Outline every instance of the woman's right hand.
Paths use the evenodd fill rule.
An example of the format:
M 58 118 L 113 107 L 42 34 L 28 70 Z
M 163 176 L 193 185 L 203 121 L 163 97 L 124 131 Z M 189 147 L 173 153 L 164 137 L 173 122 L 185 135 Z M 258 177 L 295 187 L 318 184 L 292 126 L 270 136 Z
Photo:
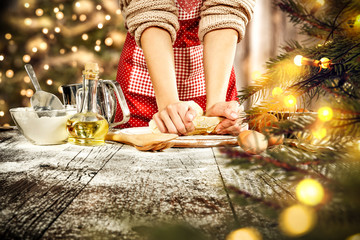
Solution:
M 153 118 L 159 130 L 163 133 L 172 133 L 180 135 L 184 135 L 189 132 L 193 131 L 195 128 L 193 122 L 192 122 L 196 116 L 196 111 L 187 103 L 182 101 L 171 104 L 168 105 L 155 114 L 154 114 Z

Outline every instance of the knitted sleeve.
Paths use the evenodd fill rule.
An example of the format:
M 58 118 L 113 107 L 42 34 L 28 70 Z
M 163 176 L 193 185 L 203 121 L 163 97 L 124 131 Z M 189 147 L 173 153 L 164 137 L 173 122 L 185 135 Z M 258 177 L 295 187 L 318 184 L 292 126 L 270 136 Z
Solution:
M 141 47 L 140 40 L 142 34 L 145 29 L 149 27 L 159 27 L 164 29 L 168 31 L 170 35 L 173 42 L 175 42 L 176 37 L 176 33 L 179 28 L 178 15 L 178 11 L 173 0 L 120 0 L 120 9 L 122 10 L 125 20 L 125 24 L 130 34 L 134 36 L 137 45 Z
M 219 29 L 230 28 L 235 29 L 238 33 L 238 41 L 241 41 L 245 34 L 245 29 L 247 24 L 251 19 L 253 14 L 253 10 L 255 6 L 255 0 L 205 0 L 201 9 L 201 18 L 199 28 L 199 37 L 202 42 L 206 33 L 213 30 Z

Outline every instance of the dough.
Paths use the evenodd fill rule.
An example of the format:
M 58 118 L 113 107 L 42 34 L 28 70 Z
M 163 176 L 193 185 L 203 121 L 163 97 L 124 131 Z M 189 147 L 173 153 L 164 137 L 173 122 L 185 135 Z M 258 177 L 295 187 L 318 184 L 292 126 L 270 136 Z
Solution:
M 213 133 L 213 132 L 216 127 L 224 118 L 218 117 L 211 117 L 203 116 L 204 113 L 202 109 L 198 104 L 193 101 L 189 101 L 187 102 L 196 112 L 196 116 L 193 122 L 195 129 L 194 131 L 188 133 L 187 135 L 205 135 Z M 149 121 L 149 126 L 153 133 L 160 133 L 160 130 L 158 129 L 154 120 Z

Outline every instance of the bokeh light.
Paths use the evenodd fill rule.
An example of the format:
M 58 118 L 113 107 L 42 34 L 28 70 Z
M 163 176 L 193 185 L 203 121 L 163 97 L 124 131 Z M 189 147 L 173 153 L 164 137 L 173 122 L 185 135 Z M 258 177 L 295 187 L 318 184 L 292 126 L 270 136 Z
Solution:
M 295 65 L 300 66 L 302 66 L 302 60 L 303 56 L 301 55 L 297 55 L 296 57 L 295 55 L 294 61 Z
M 283 89 L 279 87 L 275 87 L 272 91 L 272 93 L 273 97 L 277 97 L 281 95 L 283 93 Z
M 314 206 L 317 205 L 323 201 L 324 197 L 324 190 L 321 184 L 317 181 L 313 179 L 304 179 L 297 185 L 296 190 L 296 195 L 298 200 L 302 203 L 310 206 Z
M 312 134 L 315 138 L 320 140 L 326 137 L 327 133 L 327 132 L 326 128 L 322 127 L 318 127 L 318 128 L 312 130 Z
M 280 214 L 279 222 L 279 226 L 282 232 L 286 235 L 292 237 L 297 237 L 305 234 L 312 230 L 316 223 L 316 214 L 315 210 L 309 207 L 298 204 L 287 208 Z
M 261 235 L 256 229 L 247 227 L 248 228 L 242 228 L 232 231 L 226 238 L 226 240 L 262 240 L 262 236 Z
M 284 98 L 284 103 L 286 107 L 290 108 L 295 106 L 297 102 L 296 98 L 292 95 L 289 95 Z
M 318 117 L 321 121 L 325 122 L 330 121 L 333 117 L 333 110 L 329 107 L 321 107 L 320 109 L 319 107 L 318 113 Z

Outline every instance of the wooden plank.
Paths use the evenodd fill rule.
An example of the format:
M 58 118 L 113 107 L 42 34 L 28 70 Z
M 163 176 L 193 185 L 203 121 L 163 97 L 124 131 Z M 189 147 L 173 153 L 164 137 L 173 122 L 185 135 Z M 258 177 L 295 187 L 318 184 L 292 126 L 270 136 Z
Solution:
M 284 237 L 279 231 L 277 226 L 278 222 L 276 218 L 272 218 L 272 214 L 263 214 L 259 207 L 270 207 L 272 204 L 282 206 L 292 203 L 295 203 L 294 187 L 287 182 L 286 183 L 285 174 L 279 174 L 276 178 L 261 168 L 244 169 L 240 166 L 231 166 L 227 165 L 232 161 L 227 156 L 218 149 L 214 149 L 214 154 L 219 167 L 219 170 L 230 198 L 230 202 L 233 207 L 238 224 L 238 227 L 253 227 L 259 230 L 263 236 L 263 239 L 283 239 Z M 247 194 L 262 200 L 261 202 L 253 201 L 239 201 L 239 196 L 241 196 L 235 193 L 234 188 L 244 193 L 240 198 L 243 198 Z
M 121 145 L 105 145 L 97 148 L 76 146 L 68 144 L 52 146 L 36 146 L 29 143 L 21 136 L 16 133 L 1 133 L 0 148 L 0 190 L 1 194 L 0 199 L 0 239 L 37 239 L 41 237 L 47 229 L 71 203 L 91 180 L 104 166 L 121 147 Z
M 234 221 L 234 217 L 225 192 L 211 148 L 194 149 L 196 148 L 167 149 L 163 152 L 140 152 L 129 146 L 124 146 L 121 151 L 117 152 L 49 229 L 45 234 L 43 238 L 89 238 L 100 235 L 102 239 L 116 238 L 121 239 L 139 239 L 137 230 L 145 226 L 151 226 L 165 222 L 169 223 L 182 222 L 190 224 L 214 239 L 224 239 Z

